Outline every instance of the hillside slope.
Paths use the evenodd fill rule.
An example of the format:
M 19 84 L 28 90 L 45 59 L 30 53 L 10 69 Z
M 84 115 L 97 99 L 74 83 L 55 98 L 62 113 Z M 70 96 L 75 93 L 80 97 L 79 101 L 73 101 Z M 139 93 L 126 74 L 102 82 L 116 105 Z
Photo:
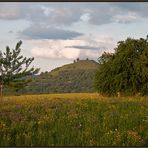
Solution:
M 61 67 L 59 67 L 55 69 L 50 72 L 43 73 L 33 78 L 33 80 L 25 89 L 21 90 L 21 93 L 53 93 L 60 92 L 58 93 L 73 92 L 93 92 L 94 90 L 94 86 L 93 88 L 94 82 L 94 74 L 98 67 L 98 63 L 92 60 L 83 60 L 70 64 L 65 65 Z

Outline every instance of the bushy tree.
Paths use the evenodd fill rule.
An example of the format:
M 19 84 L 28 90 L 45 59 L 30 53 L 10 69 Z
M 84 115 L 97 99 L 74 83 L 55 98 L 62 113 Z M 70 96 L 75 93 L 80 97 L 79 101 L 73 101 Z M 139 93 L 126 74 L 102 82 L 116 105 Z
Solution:
M 139 93 L 143 94 L 147 94 L 148 92 L 148 40 L 143 38 L 137 39 L 128 38 L 124 41 L 122 41 L 118 42 L 117 48 L 115 48 L 115 54 L 105 53 L 99 58 L 100 67 L 96 74 L 95 83 L 96 88 L 100 93 L 110 95 L 114 95 L 118 93 L 118 92 L 129 95 L 133 95 Z
M 0 50 L 0 80 L 1 96 L 2 94 L 2 90 L 4 86 L 9 86 L 13 87 L 17 90 L 23 87 L 29 82 L 30 82 L 30 79 L 27 79 L 27 76 L 30 76 L 38 73 L 39 71 L 38 67 L 36 70 L 34 67 L 30 68 L 29 67 L 32 62 L 35 59 L 33 58 L 27 58 L 20 55 L 21 51 L 21 49 L 20 47 L 22 43 L 22 41 L 19 41 L 16 45 L 15 49 L 13 49 L 11 50 L 7 45 L 6 50 L 6 51 L 2 53 Z

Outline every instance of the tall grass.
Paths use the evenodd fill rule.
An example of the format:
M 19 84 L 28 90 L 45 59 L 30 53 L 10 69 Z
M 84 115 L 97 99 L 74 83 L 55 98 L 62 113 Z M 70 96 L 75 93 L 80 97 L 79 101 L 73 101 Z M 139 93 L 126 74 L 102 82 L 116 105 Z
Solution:
M 77 94 L 61 94 L 39 95 L 13 96 L 5 97 L 0 100 L 0 146 L 148 146 L 148 97 L 138 97 L 134 98 L 130 97 L 122 98 L 111 98 L 103 97 L 97 94 L 93 93 L 81 93 Z

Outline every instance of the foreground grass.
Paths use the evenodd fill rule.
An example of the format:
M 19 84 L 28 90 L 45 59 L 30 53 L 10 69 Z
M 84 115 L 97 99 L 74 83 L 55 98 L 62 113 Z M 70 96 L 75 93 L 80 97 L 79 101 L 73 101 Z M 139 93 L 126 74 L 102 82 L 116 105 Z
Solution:
M 5 97 L 0 100 L 0 146 L 148 146 L 148 98 L 136 97 L 138 98 L 107 98 L 94 94 L 81 93 L 79 94 L 60 94 L 40 95 L 14 96 Z

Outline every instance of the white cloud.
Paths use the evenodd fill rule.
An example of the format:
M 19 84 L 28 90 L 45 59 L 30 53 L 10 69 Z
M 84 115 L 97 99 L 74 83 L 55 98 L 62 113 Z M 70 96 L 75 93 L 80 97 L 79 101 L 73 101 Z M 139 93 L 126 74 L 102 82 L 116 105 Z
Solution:
M 65 59 L 76 59 L 77 57 L 82 58 L 87 58 L 97 59 L 104 51 L 113 52 L 113 48 L 115 47 L 115 42 L 112 38 L 108 37 L 89 36 L 82 36 L 84 37 L 79 37 L 72 40 L 43 40 L 35 41 L 37 40 L 27 41 L 29 42 L 33 45 L 34 45 L 32 49 L 31 48 L 31 52 L 34 57 L 42 58 Z M 87 47 L 87 46 L 92 47 L 99 50 L 89 49 Z M 80 46 L 84 47 L 84 49 L 81 48 L 77 48 Z M 73 47 L 78 47 L 76 48 Z M 86 47 L 86 50 L 85 48 Z
M 80 17 L 80 21 L 81 20 L 85 22 L 88 22 L 90 18 L 90 13 L 86 13 L 84 14 Z
M 51 8 L 50 8 L 43 6 L 40 7 L 42 8 L 45 15 L 48 16 L 49 16 L 49 14 L 55 9 Z
M 59 54 L 61 57 L 62 58 L 63 57 L 67 59 L 77 59 L 75 58 L 79 57 L 80 53 L 80 49 L 68 48 L 62 48 L 64 49 L 60 50 Z

